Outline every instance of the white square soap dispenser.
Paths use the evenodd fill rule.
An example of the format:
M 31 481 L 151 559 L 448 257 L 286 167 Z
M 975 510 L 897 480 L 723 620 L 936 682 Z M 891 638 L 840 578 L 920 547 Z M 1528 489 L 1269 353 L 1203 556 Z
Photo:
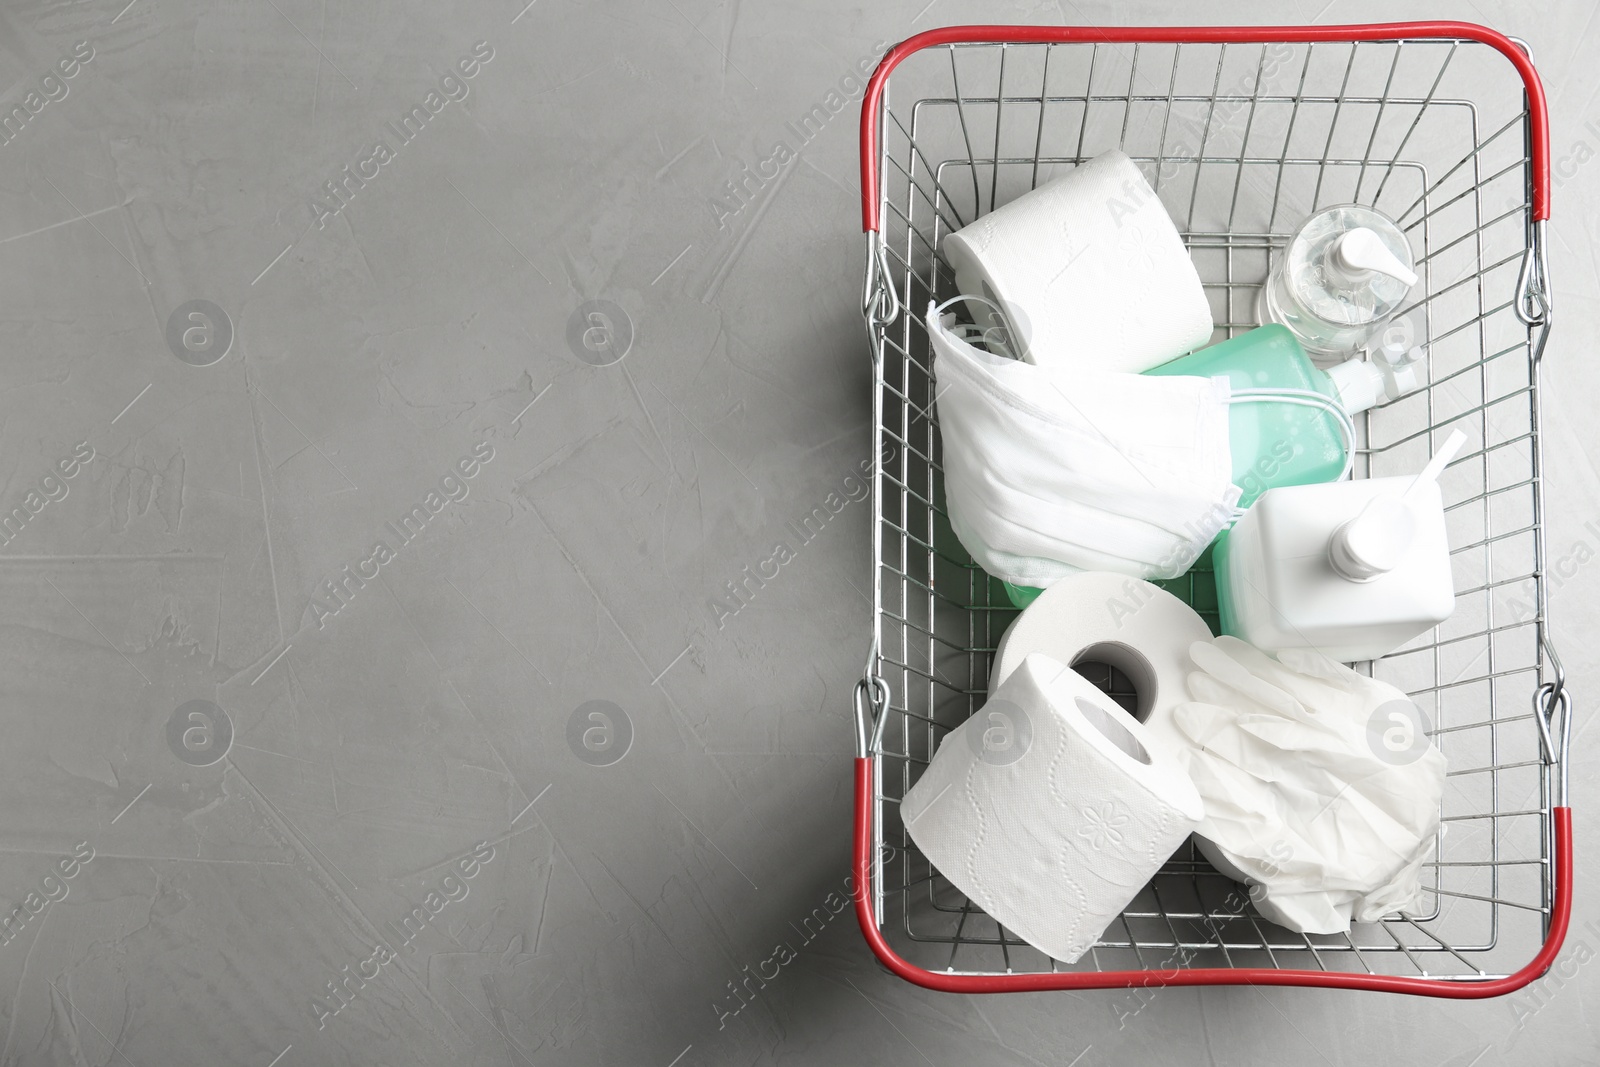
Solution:
M 1275 488 L 1264 493 L 1216 546 L 1215 560 L 1222 630 L 1262 649 L 1311 648 L 1344 663 L 1380 658 L 1448 618 L 1456 606 L 1443 504 L 1436 478 L 1466 440 L 1454 431 L 1419 475 Z

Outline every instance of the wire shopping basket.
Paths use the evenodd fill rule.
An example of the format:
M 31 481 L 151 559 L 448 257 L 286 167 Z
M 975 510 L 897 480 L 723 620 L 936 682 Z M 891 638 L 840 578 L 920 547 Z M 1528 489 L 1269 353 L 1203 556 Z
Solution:
M 1544 95 L 1525 45 L 1464 22 L 1369 26 L 1222 28 L 951 27 L 919 34 L 886 53 L 864 96 L 861 120 L 862 203 L 868 243 L 864 305 L 874 364 L 874 636 L 865 676 L 856 691 L 854 871 L 859 924 L 880 961 L 907 980 L 944 991 L 989 992 L 1175 984 L 1326 985 L 1461 998 L 1506 994 L 1541 975 L 1555 959 L 1569 923 L 1573 861 L 1565 756 L 1571 733 L 1571 697 L 1547 634 L 1538 371 L 1552 316 L 1544 234 L 1549 213 L 1549 152 Z M 952 533 L 945 513 L 930 339 L 916 309 L 958 294 L 939 250 L 943 236 L 1079 162 L 1117 146 L 1138 163 L 1181 232 L 1211 301 L 1218 341 L 1254 327 L 1253 306 L 1273 253 L 1311 211 L 1342 202 L 1372 205 L 1398 221 L 1418 251 L 1419 297 L 1400 313 L 1420 332 L 1429 367 L 1425 389 L 1357 417 L 1356 477 L 1414 473 L 1456 427 L 1476 443 L 1446 470 L 1445 492 L 1458 606 L 1450 619 L 1369 668 L 1418 702 L 1449 765 L 1436 858 L 1425 870 L 1427 915 L 1395 915 L 1337 936 L 1295 934 L 1261 919 L 1242 890 L 1186 845 L 1074 965 L 1037 951 L 976 907 L 920 854 L 899 820 L 899 802 L 927 766 L 941 738 L 983 704 L 994 647 L 1015 613 L 999 582 L 975 566 Z M 1075 664 L 1118 697 L 1127 683 L 1105 665 Z

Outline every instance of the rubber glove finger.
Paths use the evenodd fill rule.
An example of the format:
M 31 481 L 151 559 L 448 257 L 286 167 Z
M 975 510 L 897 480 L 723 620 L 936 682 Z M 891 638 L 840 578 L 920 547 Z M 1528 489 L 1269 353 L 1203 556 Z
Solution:
M 1306 711 L 1291 695 L 1260 676 L 1257 669 L 1261 662 L 1267 662 L 1260 652 L 1236 639 L 1223 637 L 1211 643 L 1195 642 L 1190 649 L 1191 658 L 1201 670 L 1239 694 L 1280 714 L 1298 719 L 1308 718 Z M 1247 650 L 1248 655 L 1237 654 L 1236 649 Z
M 1300 649 L 1289 649 L 1278 651 L 1276 659 L 1241 642 L 1232 642 L 1228 647 L 1230 655 L 1256 676 L 1281 689 L 1318 717 L 1331 717 L 1339 721 L 1346 721 L 1362 706 L 1365 689 L 1358 683 L 1350 683 L 1345 675 L 1322 676 L 1302 671 L 1297 666 L 1308 655 L 1320 660 L 1319 669 L 1328 664 L 1342 671 L 1349 670 L 1315 653 Z
M 1285 651 L 1280 657 L 1283 663 L 1304 675 L 1318 679 L 1340 691 L 1349 694 L 1360 703 L 1362 711 L 1367 712 L 1387 702 L 1411 699 L 1404 691 L 1385 681 L 1367 676 L 1312 650 L 1299 649 Z
M 1280 695 L 1274 705 L 1286 716 L 1302 722 L 1320 725 L 1331 716 L 1331 724 L 1341 724 L 1349 719 L 1348 714 L 1340 714 L 1333 709 L 1340 702 L 1339 691 L 1310 680 L 1258 649 L 1234 638 L 1224 637 L 1215 641 L 1220 649 L 1260 686 L 1269 686 Z
M 1236 715 L 1252 714 L 1274 716 L 1280 716 L 1280 713 L 1242 694 L 1232 687 L 1219 681 L 1213 676 L 1200 672 L 1192 672 L 1187 679 L 1188 689 L 1195 700 L 1212 704 Z
M 1292 673 L 1283 683 L 1306 702 L 1346 719 L 1358 718 L 1387 699 L 1405 697 L 1397 689 L 1369 678 L 1315 651 L 1306 649 L 1285 649 L 1279 657 L 1284 668 Z
M 1238 712 L 1222 703 L 1196 700 L 1177 705 L 1172 712 L 1171 718 L 1179 733 L 1200 748 L 1208 746 L 1212 738 L 1232 728 Z

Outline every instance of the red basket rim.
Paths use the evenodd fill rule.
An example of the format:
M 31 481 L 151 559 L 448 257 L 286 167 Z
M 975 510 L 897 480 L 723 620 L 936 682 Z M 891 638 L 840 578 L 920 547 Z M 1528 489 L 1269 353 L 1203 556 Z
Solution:
M 860 151 L 863 230 L 870 232 L 879 229 L 879 176 L 877 162 L 877 130 L 883 88 L 896 65 L 921 49 L 956 43 L 1058 43 L 1092 41 L 1111 43 L 1225 43 L 1374 41 L 1425 38 L 1464 39 L 1487 44 L 1504 54 L 1521 75 L 1527 96 L 1533 175 L 1533 218 L 1537 221 L 1548 219 L 1550 206 L 1550 170 L 1547 108 L 1541 81 L 1530 59 L 1513 40 L 1499 32 L 1477 24 L 1450 20 L 1333 26 L 1119 27 L 984 25 L 950 26 L 924 31 L 899 43 L 883 56 L 868 85 L 861 106 Z
M 1555 884 L 1546 939 L 1537 954 L 1517 972 L 1498 979 L 1444 979 L 1363 973 L 1257 968 L 1211 968 L 1090 972 L 1046 972 L 1026 974 L 965 975 L 930 971 L 904 960 L 887 942 L 873 912 L 873 789 L 872 758 L 856 758 L 853 866 L 856 913 L 863 935 L 879 960 L 899 977 L 925 988 L 952 993 L 994 993 L 1184 985 L 1272 985 L 1353 989 L 1459 999 L 1481 999 L 1512 993 L 1544 974 L 1555 961 L 1569 927 L 1573 881 L 1571 808 L 1553 807 Z

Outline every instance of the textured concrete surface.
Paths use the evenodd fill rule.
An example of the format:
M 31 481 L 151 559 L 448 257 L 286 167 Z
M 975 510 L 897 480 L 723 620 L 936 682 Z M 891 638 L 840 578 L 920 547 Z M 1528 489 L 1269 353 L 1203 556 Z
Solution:
M 0 503 L 30 516 L 0 544 L 0 898 L 27 911 L 0 945 L 0 1061 L 9 1064 L 1018 1064 L 1351 1063 L 1372 1057 L 1425 1065 L 1597 1063 L 1595 853 L 1580 851 L 1579 905 L 1562 972 L 1515 1000 L 1461 1005 L 1355 993 L 1249 989 L 1163 990 L 1131 1018 L 1119 993 L 957 998 L 914 989 L 876 967 L 848 913 L 809 938 L 793 925 L 845 882 L 851 788 L 849 698 L 869 641 L 867 511 L 851 489 L 866 447 L 870 391 L 862 330 L 854 101 L 804 137 L 788 125 L 849 86 L 885 43 L 933 25 L 963 22 L 1353 21 L 1432 16 L 1480 20 L 1529 40 L 1551 95 L 1560 178 L 1552 232 L 1558 318 L 1546 366 L 1552 554 L 1574 560 L 1552 601 L 1580 712 L 1573 783 L 1582 851 L 1596 768 L 1586 717 L 1597 678 L 1595 398 L 1600 221 L 1599 28 L 1591 4 L 1364 2 L 1184 5 L 896 0 L 879 4 L 449 2 L 17 0 L 0 14 L 0 102 L 29 116 L 0 146 L 0 312 L 9 334 L 0 399 Z M 845 506 L 745 604 L 728 599 L 726 585 L 770 559 L 788 524 L 837 491 Z M 731 990 L 782 941 L 796 949 L 748 1007 Z M 728 199 L 723 183 L 748 172 L 749 201 Z

